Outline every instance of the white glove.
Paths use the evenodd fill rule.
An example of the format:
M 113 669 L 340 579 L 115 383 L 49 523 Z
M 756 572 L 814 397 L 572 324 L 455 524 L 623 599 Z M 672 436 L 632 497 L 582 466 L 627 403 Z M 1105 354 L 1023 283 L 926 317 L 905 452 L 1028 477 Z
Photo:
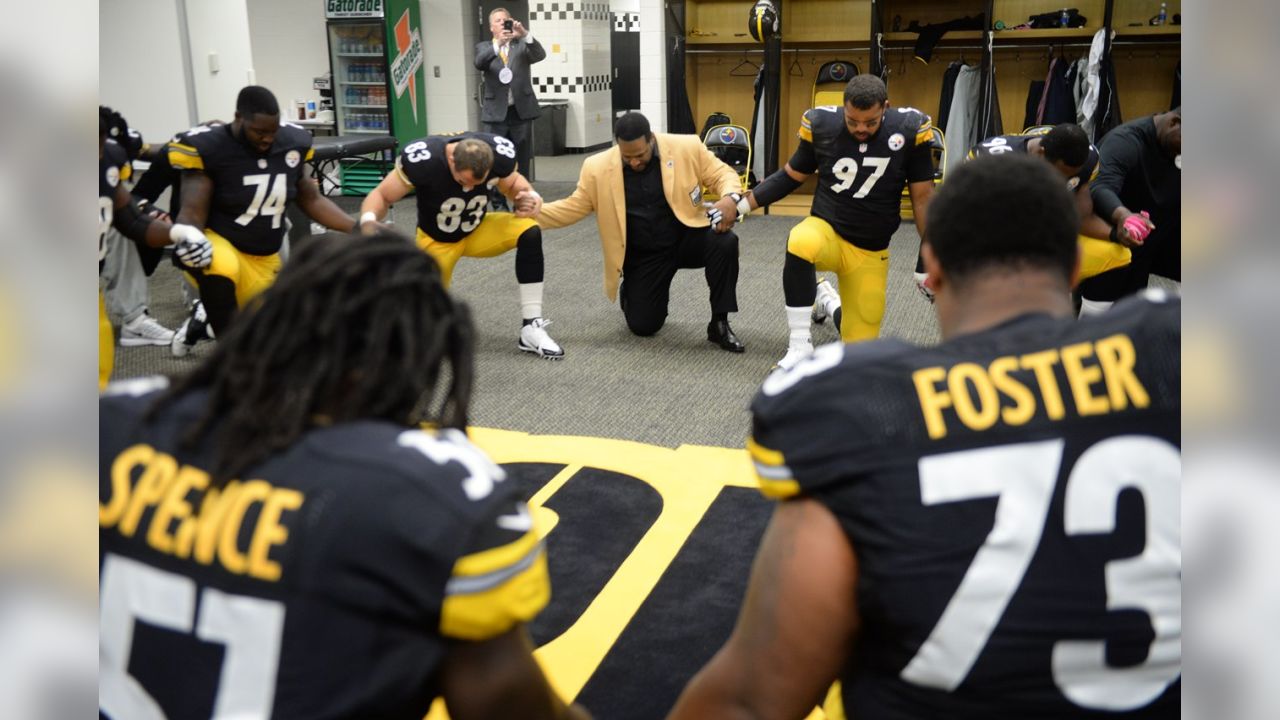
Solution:
M 174 244 L 174 254 L 181 264 L 189 268 L 204 268 L 209 266 L 212 260 L 213 250 L 211 243 L 203 232 L 193 226 L 185 224 L 176 224 L 171 227 L 170 238 Z
M 714 205 L 708 205 L 706 212 L 709 221 L 712 228 L 718 228 L 722 223 L 724 219 L 724 215 L 722 211 Z

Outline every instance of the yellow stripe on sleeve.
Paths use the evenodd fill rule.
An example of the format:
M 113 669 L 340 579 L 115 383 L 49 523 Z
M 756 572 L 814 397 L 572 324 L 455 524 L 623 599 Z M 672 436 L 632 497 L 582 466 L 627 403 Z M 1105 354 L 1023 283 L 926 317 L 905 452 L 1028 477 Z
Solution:
M 309 162 L 313 160 L 314 154 L 314 148 L 308 148 L 308 149 L 304 158 L 304 162 Z
M 926 144 L 931 142 L 933 136 L 932 131 L 931 119 L 926 115 L 924 120 L 918 130 L 916 136 L 916 145 Z
M 512 566 L 538 548 L 539 540 L 535 531 L 531 530 L 514 542 L 464 556 L 455 562 L 453 577 L 486 575 Z
M 800 126 L 797 132 L 798 138 L 804 141 L 811 142 L 813 138 L 812 131 L 812 123 L 807 113 L 801 117 L 802 118 Z
M 785 463 L 781 452 L 764 447 L 749 437 L 746 443 L 746 447 L 751 458 L 759 480 L 761 492 L 767 497 L 774 499 L 785 499 L 800 494 L 800 485 L 793 477 L 790 469 Z
M 132 167 L 131 163 L 127 162 L 120 167 L 120 179 L 123 181 L 128 181 L 132 176 Z
M 195 147 L 174 142 L 168 145 L 167 156 L 172 167 L 189 170 L 204 170 L 203 161 Z
M 478 641 L 490 638 L 507 631 L 517 623 L 530 621 L 546 606 L 550 597 L 550 584 L 544 549 L 534 530 L 513 543 L 463 557 L 455 565 L 453 574 L 446 585 L 440 624 L 442 634 L 457 639 Z

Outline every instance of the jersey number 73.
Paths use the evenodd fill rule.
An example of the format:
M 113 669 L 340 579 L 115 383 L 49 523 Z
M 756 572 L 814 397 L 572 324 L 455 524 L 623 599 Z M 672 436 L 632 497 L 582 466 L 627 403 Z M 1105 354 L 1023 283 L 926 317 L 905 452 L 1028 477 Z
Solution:
M 1174 445 L 1155 437 L 1130 435 L 1107 438 L 1085 450 L 1067 476 L 1062 521 L 1067 537 L 1115 533 L 1117 501 L 1124 488 L 1139 490 L 1145 505 L 1146 542 L 1141 555 L 1108 561 L 1104 569 L 1107 611 L 1135 609 L 1147 614 L 1155 634 L 1145 661 L 1132 667 L 1112 667 L 1106 662 L 1106 640 L 1061 639 L 1053 645 L 1051 663 L 1053 682 L 1068 700 L 1083 708 L 1124 712 L 1150 704 L 1180 675 L 1181 650 L 1180 453 Z M 1063 456 L 1064 440 L 1058 439 L 945 453 L 920 459 L 919 470 L 922 501 L 927 506 L 997 496 L 994 524 L 930 635 L 899 675 L 904 681 L 952 692 L 965 680 L 1021 584 L 1047 523 L 1059 521 L 1049 515 Z

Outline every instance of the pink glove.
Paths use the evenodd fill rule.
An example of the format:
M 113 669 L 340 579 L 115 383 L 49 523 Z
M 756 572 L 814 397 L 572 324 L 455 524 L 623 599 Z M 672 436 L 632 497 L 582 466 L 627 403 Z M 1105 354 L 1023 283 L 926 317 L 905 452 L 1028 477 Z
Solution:
M 1123 225 L 1128 234 L 1136 243 L 1143 243 L 1150 233 L 1150 229 L 1144 219 L 1149 219 L 1149 213 L 1142 210 L 1140 218 L 1137 214 L 1131 215 L 1125 219 Z

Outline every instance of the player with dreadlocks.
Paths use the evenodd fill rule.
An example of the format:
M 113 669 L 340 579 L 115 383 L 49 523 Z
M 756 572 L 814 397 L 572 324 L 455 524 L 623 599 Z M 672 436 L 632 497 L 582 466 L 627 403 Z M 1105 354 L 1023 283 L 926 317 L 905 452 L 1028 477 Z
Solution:
M 297 252 L 276 283 L 246 308 L 202 366 L 162 395 L 163 380 L 113 384 L 100 403 L 101 712 L 110 717 L 132 717 L 148 706 L 174 717 L 236 713 L 248 716 L 338 716 L 422 718 L 439 695 L 455 718 L 502 718 L 515 706 L 528 717 L 585 717 L 580 708 L 564 706 L 539 670 L 525 626 L 547 603 L 550 590 L 543 546 L 518 489 L 464 436 L 472 381 L 473 335 L 468 310 L 447 295 L 437 262 L 397 235 L 380 234 L 362 241 L 316 239 Z

